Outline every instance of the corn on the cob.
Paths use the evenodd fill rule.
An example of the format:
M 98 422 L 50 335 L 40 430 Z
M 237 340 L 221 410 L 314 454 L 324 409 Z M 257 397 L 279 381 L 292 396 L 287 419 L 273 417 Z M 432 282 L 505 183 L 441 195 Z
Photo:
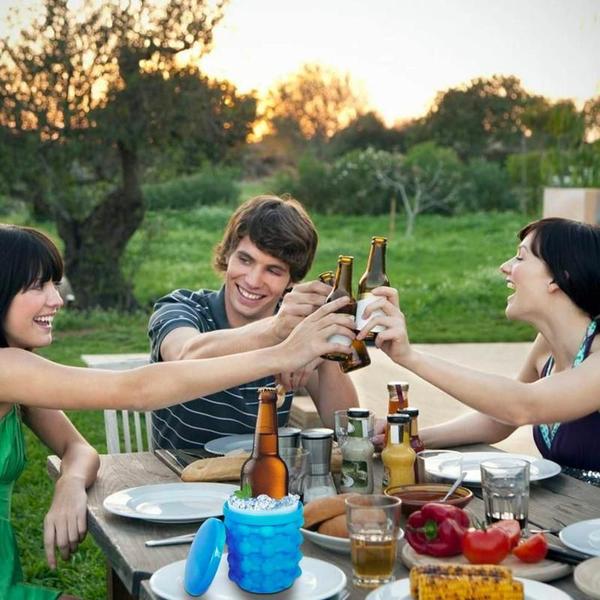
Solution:
M 523 600 L 523 587 L 521 583 L 513 581 L 510 569 L 494 565 L 441 565 L 429 564 L 411 568 L 410 579 L 411 596 L 416 600 Z

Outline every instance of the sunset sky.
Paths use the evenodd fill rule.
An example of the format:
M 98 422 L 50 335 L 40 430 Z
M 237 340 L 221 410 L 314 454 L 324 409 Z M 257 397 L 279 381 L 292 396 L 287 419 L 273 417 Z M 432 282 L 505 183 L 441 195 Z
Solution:
M 554 99 L 572 97 L 580 103 L 600 93 L 600 0 L 392 0 L 232 0 L 216 33 L 214 51 L 203 61 L 207 72 L 232 80 L 243 92 L 254 88 L 263 93 L 279 79 L 295 71 L 305 62 L 318 62 L 350 73 L 355 81 L 363 86 L 372 105 L 390 124 L 395 120 L 423 114 L 437 91 L 468 81 L 472 78 L 500 73 L 517 75 L 528 90 Z
M 209 75 L 230 79 L 243 93 L 254 89 L 263 94 L 279 80 L 297 71 L 306 62 L 317 62 L 343 72 L 349 72 L 370 103 L 390 124 L 396 120 L 423 115 L 437 91 L 468 82 L 471 78 L 496 74 L 517 75 L 529 91 L 554 99 L 572 97 L 580 105 L 587 99 L 600 93 L 600 0 L 404 0 L 230 0 L 225 17 L 215 32 L 215 49 L 201 63 Z M 8 6 L 18 4 L 39 4 L 39 0 L 0 0 L 0 15 L 4 14 Z

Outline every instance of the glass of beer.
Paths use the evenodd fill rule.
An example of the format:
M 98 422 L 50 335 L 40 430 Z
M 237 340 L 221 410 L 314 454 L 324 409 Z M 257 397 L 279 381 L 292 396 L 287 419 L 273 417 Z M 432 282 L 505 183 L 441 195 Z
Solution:
M 348 528 L 351 544 L 351 554 L 354 585 L 365 588 L 374 588 L 394 580 L 394 569 L 396 558 L 397 543 L 400 531 L 399 527 L 401 502 L 399 498 L 376 494 L 372 495 L 357 495 L 349 496 L 345 501 Z

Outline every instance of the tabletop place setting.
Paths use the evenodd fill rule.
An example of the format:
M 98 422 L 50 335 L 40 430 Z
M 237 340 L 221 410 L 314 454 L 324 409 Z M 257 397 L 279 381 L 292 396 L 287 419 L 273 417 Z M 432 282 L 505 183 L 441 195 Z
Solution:
M 542 482 L 560 475 L 558 464 L 531 456 L 493 451 L 462 451 L 424 448 L 418 437 L 417 410 L 408 406 L 408 383 L 391 381 L 383 447 L 376 447 L 376 419 L 372 411 L 355 407 L 335 413 L 335 429 L 276 427 L 277 388 L 261 388 L 256 429 L 254 436 L 229 436 L 212 440 L 202 458 L 181 452 L 156 451 L 156 455 L 181 477 L 180 481 L 130 487 L 110 494 L 103 499 L 103 509 L 115 518 L 147 523 L 158 534 L 144 542 L 144 552 L 168 552 L 169 548 L 185 548 L 185 558 L 169 562 L 149 573 L 143 597 L 170 600 L 259 598 L 267 595 L 274 599 L 366 598 L 376 600 L 442 598 L 472 599 L 487 598 L 565 599 L 575 597 L 549 583 L 571 576 L 577 588 L 592 597 L 599 597 L 597 575 L 600 557 L 600 518 L 565 524 L 561 520 L 544 529 L 530 523 L 530 491 Z M 168 527 L 187 524 L 195 530 L 170 536 Z

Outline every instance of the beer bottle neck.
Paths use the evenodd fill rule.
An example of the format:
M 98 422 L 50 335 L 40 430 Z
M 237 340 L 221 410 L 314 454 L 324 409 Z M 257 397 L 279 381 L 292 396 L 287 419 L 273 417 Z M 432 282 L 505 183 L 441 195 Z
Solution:
M 336 277 L 333 293 L 338 290 L 338 298 L 340 290 L 348 294 L 346 295 L 352 296 L 352 262 L 339 262 Z
M 272 398 L 260 399 L 259 404 L 252 457 L 256 457 L 266 455 L 278 455 L 278 432 L 276 402 L 276 397 Z

